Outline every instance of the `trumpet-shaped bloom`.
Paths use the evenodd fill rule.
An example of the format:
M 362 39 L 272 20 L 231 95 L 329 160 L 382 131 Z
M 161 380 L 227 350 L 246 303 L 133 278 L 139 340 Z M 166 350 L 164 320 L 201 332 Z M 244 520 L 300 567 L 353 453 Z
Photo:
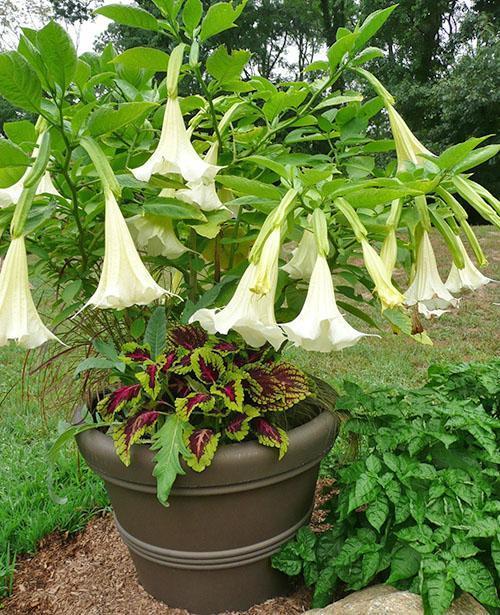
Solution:
M 401 305 L 404 300 L 403 295 L 393 286 L 390 273 L 388 273 L 387 266 L 384 262 L 381 257 L 367 241 L 363 239 L 362 244 L 363 255 L 366 268 L 375 285 L 375 291 L 378 295 L 382 305 L 382 309 L 392 308 Z
M 410 306 L 417 305 L 419 312 L 429 319 L 433 316 L 438 317 L 447 311 L 449 307 L 456 307 L 460 301 L 453 297 L 442 281 L 439 274 L 433 249 L 428 233 L 425 230 L 417 250 L 417 255 L 415 275 L 412 283 L 405 294 L 405 303 Z
M 30 170 L 29 168 L 20 180 L 8 188 L 0 189 L 0 209 L 5 208 L 17 203 L 24 188 L 23 183 Z M 53 183 L 49 172 L 46 171 L 39 182 L 36 194 L 38 195 L 45 194 L 49 194 L 61 197 L 60 193 L 58 192 Z
M 395 229 L 391 229 L 385 239 L 382 246 L 380 256 L 386 268 L 387 273 L 391 278 L 397 261 L 397 241 Z
M 260 295 L 265 295 L 275 289 L 278 269 L 278 261 L 281 243 L 281 232 L 279 228 L 275 228 L 271 232 L 263 244 L 260 256 L 257 263 L 256 273 L 253 286 L 251 288 L 252 292 Z
M 291 341 L 308 351 L 329 352 L 342 349 L 356 344 L 360 338 L 367 335 L 354 329 L 343 317 L 336 304 L 333 282 L 326 258 L 318 254 L 311 277 L 307 296 L 303 307 L 299 315 L 292 321 L 281 326 Z
M 29 349 L 37 347 L 49 340 L 57 340 L 56 336 L 45 327 L 37 311 L 31 295 L 28 277 L 28 269 L 24 238 L 20 237 L 12 240 L 0 273 L 0 346 L 7 344 L 9 340 L 14 340 L 20 345 Z
M 148 304 L 168 293 L 155 282 L 143 263 L 137 251 L 127 225 L 114 196 L 111 191 L 105 190 L 105 250 L 103 266 L 98 287 L 85 306 L 91 305 L 100 308 L 107 308 L 122 309 L 136 304 L 141 305 Z
M 144 250 L 150 256 L 163 256 L 173 260 L 179 257 L 188 250 L 179 240 L 176 236 L 172 221 L 169 217 L 150 215 L 136 215 L 126 220 L 130 231 L 138 248 Z
M 422 156 L 422 154 L 434 156 L 415 136 L 411 131 L 401 116 L 392 105 L 388 105 L 387 107 L 391 128 L 395 143 L 398 163 L 398 172 L 405 171 L 406 163 L 410 162 L 416 165 L 422 164 L 425 160 Z
M 483 275 L 475 266 L 469 256 L 460 238 L 457 235 L 456 240 L 464 260 L 464 266 L 461 270 L 453 263 L 445 284 L 446 288 L 452 293 L 457 294 L 466 291 L 473 291 L 489 283 L 495 281 Z
M 210 176 L 205 176 L 195 181 L 188 181 L 186 189 L 178 190 L 176 196 L 189 203 L 198 205 L 202 211 L 211 211 L 227 209 L 221 201 L 217 193 L 214 179 Z M 211 146 L 204 158 L 205 162 L 211 165 L 217 165 L 218 151 L 218 143 L 216 140 Z
M 277 350 L 285 340 L 283 333 L 276 322 L 274 311 L 274 303 L 278 272 L 277 263 L 271 274 L 271 289 L 266 295 L 258 295 L 251 290 L 255 285 L 258 274 L 257 264 L 251 263 L 246 270 L 240 281 L 232 298 L 226 307 L 220 310 L 212 309 L 200 309 L 191 317 L 190 322 L 198 322 L 211 334 L 218 332 L 226 335 L 231 328 L 239 333 L 250 346 L 259 347 L 268 342 Z
M 287 272 L 292 279 L 298 279 L 309 280 L 315 266 L 318 252 L 317 247 L 316 240 L 313 233 L 309 230 L 305 230 L 297 247 L 293 250 L 291 259 L 282 269 Z
M 147 182 L 153 174 L 165 175 L 170 173 L 179 174 L 188 182 L 197 182 L 204 178 L 213 179 L 220 168 L 203 160 L 198 154 L 192 145 L 185 126 L 178 98 L 168 97 L 159 143 L 156 149 L 147 162 L 131 171 L 138 180 Z

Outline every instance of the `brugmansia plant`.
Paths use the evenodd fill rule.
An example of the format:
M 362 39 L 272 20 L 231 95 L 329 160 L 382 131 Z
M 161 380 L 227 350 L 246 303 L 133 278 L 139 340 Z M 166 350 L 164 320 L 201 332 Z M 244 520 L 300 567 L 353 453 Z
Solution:
M 364 66 L 383 52 L 367 45 L 396 7 L 376 11 L 352 31 L 341 27 L 324 60 L 313 62 L 304 81 L 274 83 L 258 75 L 241 78 L 251 54 L 218 43 L 219 34 L 235 26 L 245 3 L 217 2 L 204 11 L 201 0 L 152 0 L 161 13 L 160 19 L 136 6 L 111 4 L 96 11 L 118 23 L 162 34 L 170 42 L 171 53 L 140 46 L 117 54 L 110 43 L 101 52 L 78 55 L 68 34 L 54 21 L 37 31 L 23 28 L 17 50 L 0 54 L 0 94 L 36 120 L 22 119 L 4 124 L 6 138 L 0 140 L 0 249 L 6 254 L 0 277 L 0 345 L 13 341 L 31 350 L 47 342 L 67 344 L 55 356 L 88 355 L 78 372 L 113 367 L 115 375 L 104 385 L 113 389 L 93 409 L 111 429 L 124 462 L 131 442 L 151 440 L 161 475 L 169 464 L 176 470 L 163 483 L 162 500 L 180 467 L 165 451 L 177 437 L 177 449 L 194 469 L 202 469 L 214 452 L 218 436 L 236 439 L 250 435 L 285 452 L 284 427 L 262 416 L 262 398 L 269 410 L 282 409 L 314 391 L 303 383 L 296 397 L 288 397 L 285 380 L 293 371 L 295 382 L 305 383 L 304 376 L 278 357 L 287 342 L 312 351 L 328 352 L 352 346 L 366 336 L 350 319 L 378 328 L 366 308 L 379 305 L 382 318 L 394 332 L 412 336 L 417 342 L 430 343 L 419 317 L 432 318 L 459 306 L 459 294 L 491 281 L 476 269 L 487 261 L 468 222 L 467 205 L 490 223 L 500 227 L 500 201 L 471 179 L 471 170 L 497 153 L 499 145 L 481 145 L 485 138 L 472 138 L 437 155 L 424 148 L 398 113 L 392 96 Z M 168 342 L 154 353 L 151 345 L 118 351 L 125 342 L 142 340 L 147 320 L 169 322 Z M 440 277 L 431 245 L 437 231 L 450 250 L 450 274 L 445 283 Z M 379 113 L 389 118 L 394 140 L 376 140 L 369 121 Z M 374 95 L 367 99 L 354 90 L 338 91 L 339 79 L 354 86 L 366 81 Z M 267 375 L 265 384 L 252 374 L 257 368 Z M 394 276 L 399 263 L 408 276 Z

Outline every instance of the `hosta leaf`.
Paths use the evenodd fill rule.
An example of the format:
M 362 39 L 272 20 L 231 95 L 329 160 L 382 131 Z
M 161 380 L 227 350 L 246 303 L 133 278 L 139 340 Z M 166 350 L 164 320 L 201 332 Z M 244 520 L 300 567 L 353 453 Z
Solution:
M 189 425 L 185 432 L 185 442 L 187 447 L 191 454 L 186 460 L 187 464 L 193 469 L 198 472 L 202 471 L 211 464 L 217 450 L 220 437 L 220 434 L 216 434 L 213 430 L 205 428 L 201 429 L 195 429 Z
M 259 443 L 269 447 L 274 447 L 279 449 L 279 459 L 280 461 L 285 454 L 288 447 L 288 435 L 283 429 L 273 426 L 270 422 L 263 418 L 254 418 L 251 423 L 251 427 L 255 434 Z
M 116 453 L 127 467 L 130 463 L 130 454 L 131 446 L 141 438 L 149 428 L 151 428 L 157 421 L 160 415 L 157 411 L 144 411 L 130 418 L 125 422 L 123 422 L 113 428 L 112 435 L 115 446 Z
M 200 410 L 203 412 L 209 412 L 214 408 L 215 400 L 211 394 L 202 392 L 194 392 L 184 397 L 180 397 L 175 400 L 175 407 L 177 415 L 184 421 L 188 421 L 193 411 Z
M 177 415 L 170 415 L 166 419 L 163 425 L 153 436 L 153 442 L 150 450 L 157 451 L 154 458 L 155 466 L 152 474 L 157 478 L 157 496 L 159 501 L 166 506 L 168 505 L 168 498 L 173 484 L 177 476 L 185 474 L 180 462 L 180 456 L 187 460 L 191 454 L 184 441 L 184 423 Z

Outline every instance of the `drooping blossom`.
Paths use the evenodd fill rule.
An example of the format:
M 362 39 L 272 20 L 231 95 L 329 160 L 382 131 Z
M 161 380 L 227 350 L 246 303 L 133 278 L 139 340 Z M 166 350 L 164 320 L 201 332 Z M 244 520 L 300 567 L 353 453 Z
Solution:
M 0 346 L 5 345 L 11 340 L 28 349 L 37 347 L 49 340 L 60 340 L 45 327 L 37 311 L 31 294 L 28 276 L 28 268 L 24 237 L 12 238 L 0 274 Z
M 453 262 L 447 279 L 444 286 L 452 293 L 457 294 L 466 291 L 473 291 L 491 282 L 495 281 L 485 276 L 476 268 L 468 254 L 460 238 L 456 235 L 456 241 L 464 260 L 464 267 L 459 270 Z
M 424 231 L 418 246 L 414 279 L 405 294 L 405 303 L 410 306 L 417 305 L 418 311 L 428 319 L 434 316 L 438 317 L 447 311 L 451 307 L 456 307 L 460 301 L 453 297 L 442 281 L 438 271 L 436 260 L 430 239 L 427 231 Z
M 404 299 L 403 295 L 393 286 L 391 279 L 391 275 L 388 271 L 387 265 L 373 247 L 364 238 L 361 242 L 364 260 L 366 268 L 375 285 L 375 290 L 381 303 L 383 310 L 389 308 L 397 307 L 403 303 Z
M 91 306 L 102 308 L 124 309 L 135 304 L 140 305 L 146 305 L 168 293 L 155 282 L 143 263 L 138 253 L 124 218 L 113 194 L 109 189 L 105 189 L 105 251 L 103 265 L 98 287 L 93 295 L 84 307 Z
M 11 186 L 6 188 L 0 189 L 0 209 L 5 208 L 17 203 L 25 186 L 23 184 L 27 174 L 32 170 L 29 168 L 20 180 Z M 50 175 L 49 171 L 45 171 L 39 183 L 36 191 L 36 195 L 48 194 L 63 198 L 54 185 Z
M 422 165 L 425 161 L 423 155 L 434 156 L 415 136 L 411 131 L 401 116 L 391 104 L 386 106 L 389 117 L 391 128 L 395 143 L 398 163 L 397 168 L 398 172 L 404 171 L 408 162 L 418 165 Z
M 168 96 L 167 103 L 160 138 L 156 149 L 149 159 L 141 166 L 130 170 L 137 179 L 146 183 L 153 174 L 165 175 L 170 174 L 179 174 L 188 182 L 198 182 L 203 179 L 212 180 L 221 168 L 203 160 L 196 151 L 193 146 L 186 128 L 177 96 Z
M 298 245 L 292 252 L 292 257 L 289 261 L 282 269 L 287 272 L 292 279 L 298 279 L 309 280 L 312 274 L 317 258 L 317 252 L 316 241 L 313 233 L 308 230 L 304 230 L 302 237 Z
M 174 260 L 189 250 L 179 240 L 176 236 L 172 221 L 169 217 L 146 214 L 147 215 L 136 215 L 126 220 L 129 229 L 138 248 L 145 251 L 150 256 L 162 256 Z
M 328 352 L 341 350 L 357 343 L 362 337 L 368 335 L 354 329 L 344 318 L 337 306 L 333 283 L 327 260 L 323 255 L 319 254 L 313 269 L 305 302 L 300 313 L 293 321 L 281 325 L 287 336 L 294 344 L 303 348 L 308 351 Z

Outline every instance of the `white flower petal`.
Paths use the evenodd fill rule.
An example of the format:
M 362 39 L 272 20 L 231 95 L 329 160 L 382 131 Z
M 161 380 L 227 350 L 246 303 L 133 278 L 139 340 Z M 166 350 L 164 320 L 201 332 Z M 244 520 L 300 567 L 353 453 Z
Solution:
M 385 263 L 373 247 L 364 239 L 362 243 L 363 256 L 366 268 L 375 285 L 375 291 L 378 295 L 383 309 L 396 307 L 402 304 L 404 300 L 403 296 L 393 285 Z
M 28 277 L 28 269 L 24 238 L 20 237 L 12 240 L 0 273 L 0 346 L 7 344 L 10 340 L 14 340 L 20 345 L 29 349 L 37 347 L 49 340 L 60 340 L 45 327 L 37 311 L 31 295 Z
M 142 250 L 145 250 L 149 256 L 163 256 L 172 260 L 176 259 L 189 250 L 180 242 L 175 233 L 171 219 L 163 216 L 143 215 L 136 215 L 126 220 L 128 226 L 137 247 Z
M 317 252 L 317 247 L 314 235 L 311 231 L 305 230 L 297 247 L 293 250 L 291 259 L 282 269 L 287 272 L 292 279 L 300 279 L 309 280 L 316 262 Z
M 105 255 L 99 284 L 94 295 L 90 298 L 85 307 L 89 305 L 100 308 L 122 309 L 136 304 L 143 305 L 148 304 L 168 293 L 156 283 L 144 265 L 136 249 L 124 218 L 113 194 L 108 191 L 105 195 L 106 202 L 105 223 Z
M 466 291 L 474 291 L 487 284 L 495 281 L 483 275 L 475 266 L 469 256 L 460 238 L 456 237 L 457 242 L 464 259 L 464 267 L 460 269 L 453 263 L 445 284 L 446 288 L 452 293 L 457 294 Z

